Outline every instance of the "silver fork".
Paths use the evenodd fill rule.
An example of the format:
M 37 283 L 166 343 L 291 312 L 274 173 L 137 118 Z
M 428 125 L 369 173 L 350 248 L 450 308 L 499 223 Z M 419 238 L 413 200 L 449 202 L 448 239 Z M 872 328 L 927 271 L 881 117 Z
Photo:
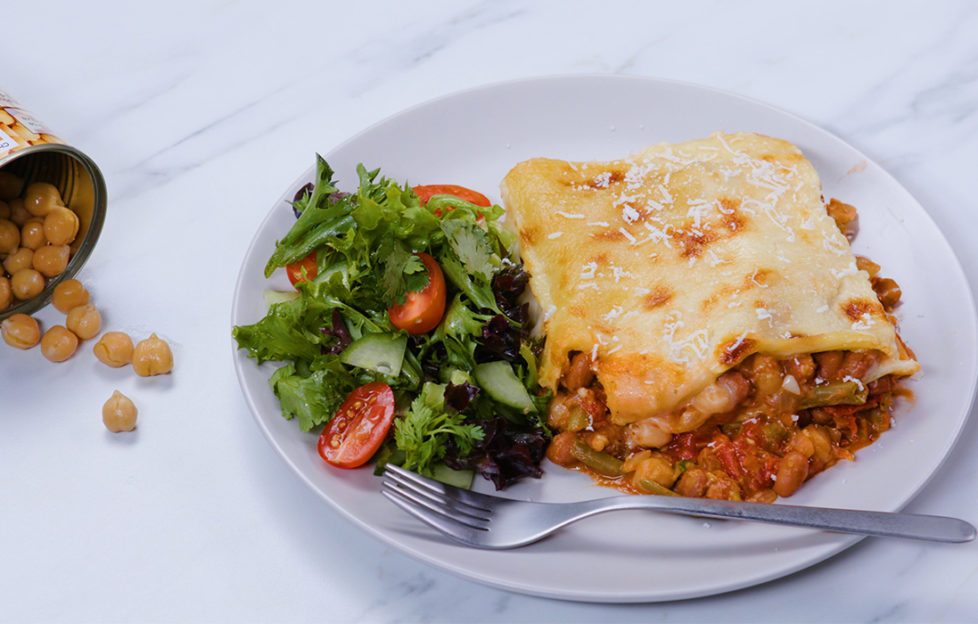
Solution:
M 956 543 L 972 541 L 976 535 L 975 527 L 961 519 L 939 516 L 726 501 L 672 496 L 618 496 L 573 503 L 546 503 L 514 500 L 465 490 L 429 479 L 389 463 L 384 473 L 383 494 L 401 508 L 422 521 L 466 545 L 487 549 L 508 549 L 538 541 L 570 523 L 603 512 L 625 509 L 641 509 L 712 518 L 732 518 L 866 535 Z

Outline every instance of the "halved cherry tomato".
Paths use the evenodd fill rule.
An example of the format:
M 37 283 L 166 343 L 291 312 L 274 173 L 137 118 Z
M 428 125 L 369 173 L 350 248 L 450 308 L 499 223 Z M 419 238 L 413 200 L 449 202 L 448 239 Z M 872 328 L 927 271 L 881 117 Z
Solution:
M 391 388 L 383 382 L 373 382 L 357 388 L 350 394 L 324 429 L 319 439 L 318 450 L 322 458 L 331 465 L 342 468 L 353 468 L 363 465 L 375 454 L 383 442 L 391 426 L 395 408 L 395 399 Z
M 417 253 L 423 262 L 429 273 L 429 281 L 426 287 L 420 291 L 407 293 L 405 303 L 388 309 L 390 320 L 395 327 L 402 329 L 413 335 L 425 333 L 437 327 L 444 314 L 446 302 L 446 286 L 444 276 L 438 264 L 430 255 L 423 253 Z
M 296 286 L 299 282 L 310 281 L 316 277 L 318 270 L 316 252 L 315 250 L 300 260 L 290 264 L 286 268 L 288 277 L 293 286 Z
M 479 206 L 488 207 L 492 205 L 489 199 L 481 193 L 465 187 L 457 185 L 421 185 L 412 188 L 423 206 L 433 195 L 444 194 L 454 195 L 465 201 Z M 436 209 L 435 214 L 440 217 L 441 213 L 440 209 Z M 477 218 L 483 218 L 480 212 Z

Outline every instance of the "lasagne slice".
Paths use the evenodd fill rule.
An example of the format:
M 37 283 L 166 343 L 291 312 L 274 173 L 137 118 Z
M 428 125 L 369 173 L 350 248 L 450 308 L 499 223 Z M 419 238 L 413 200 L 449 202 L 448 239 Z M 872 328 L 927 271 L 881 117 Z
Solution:
M 520 163 L 502 180 L 502 195 L 518 235 L 532 290 L 540 305 L 545 339 L 539 383 L 555 392 L 550 423 L 572 436 L 557 436 L 552 457 L 571 465 L 590 449 L 622 460 L 630 485 L 651 480 L 627 468 L 654 463 L 664 472 L 655 482 L 674 489 L 703 451 L 737 441 L 770 450 L 770 457 L 751 457 L 746 468 L 736 452 L 716 471 L 731 477 L 737 487 L 714 493 L 730 498 L 762 492 L 791 493 L 788 486 L 775 487 L 781 464 L 806 477 L 876 437 L 885 424 L 860 432 L 856 414 L 888 423 L 892 380 L 913 374 L 920 366 L 902 343 L 874 285 L 896 285 L 875 275 L 876 265 L 853 255 L 840 220 L 854 217 L 852 209 L 827 211 L 816 171 L 792 143 L 752 133 L 721 134 L 680 144 L 657 144 L 624 160 L 578 163 L 539 158 Z M 765 424 L 772 440 L 746 440 L 755 423 Z M 816 458 L 812 446 L 823 450 L 825 433 L 832 456 Z M 684 493 L 707 494 L 697 486 Z M 664 477 L 666 464 L 675 478 Z M 743 482 L 745 472 L 757 483 Z

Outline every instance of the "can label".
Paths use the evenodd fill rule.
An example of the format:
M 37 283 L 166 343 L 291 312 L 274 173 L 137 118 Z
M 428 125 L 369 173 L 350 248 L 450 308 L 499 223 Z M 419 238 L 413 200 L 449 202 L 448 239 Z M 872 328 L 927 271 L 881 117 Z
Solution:
M 6 154 L 8 152 L 19 144 L 12 138 L 2 130 L 0 130 L 0 155 Z
M 45 126 L 27 110 L 23 109 L 15 99 L 4 91 L 0 90 L 0 158 L 10 153 L 35 145 L 49 143 L 64 143 L 61 139 L 51 134 Z

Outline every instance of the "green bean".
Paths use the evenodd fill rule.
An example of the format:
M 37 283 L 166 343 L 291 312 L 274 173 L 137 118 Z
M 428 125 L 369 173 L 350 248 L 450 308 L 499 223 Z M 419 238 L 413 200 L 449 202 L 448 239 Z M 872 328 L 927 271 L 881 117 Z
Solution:
M 585 411 L 578 406 L 573 406 L 567 422 L 566 430 L 576 432 L 583 430 L 591 424 L 590 419 Z
M 800 400 L 798 408 L 803 409 L 834 405 L 859 405 L 865 403 L 868 395 L 868 391 L 864 384 L 857 381 L 847 381 L 845 382 L 830 383 L 814 387 Z
M 660 484 L 652 480 L 643 478 L 639 480 L 638 484 L 640 488 L 653 495 L 679 496 L 679 494 Z
M 570 451 L 572 456 L 596 472 L 605 476 L 614 477 L 623 475 L 622 466 L 622 461 L 607 454 L 594 450 L 583 441 L 576 441 Z

